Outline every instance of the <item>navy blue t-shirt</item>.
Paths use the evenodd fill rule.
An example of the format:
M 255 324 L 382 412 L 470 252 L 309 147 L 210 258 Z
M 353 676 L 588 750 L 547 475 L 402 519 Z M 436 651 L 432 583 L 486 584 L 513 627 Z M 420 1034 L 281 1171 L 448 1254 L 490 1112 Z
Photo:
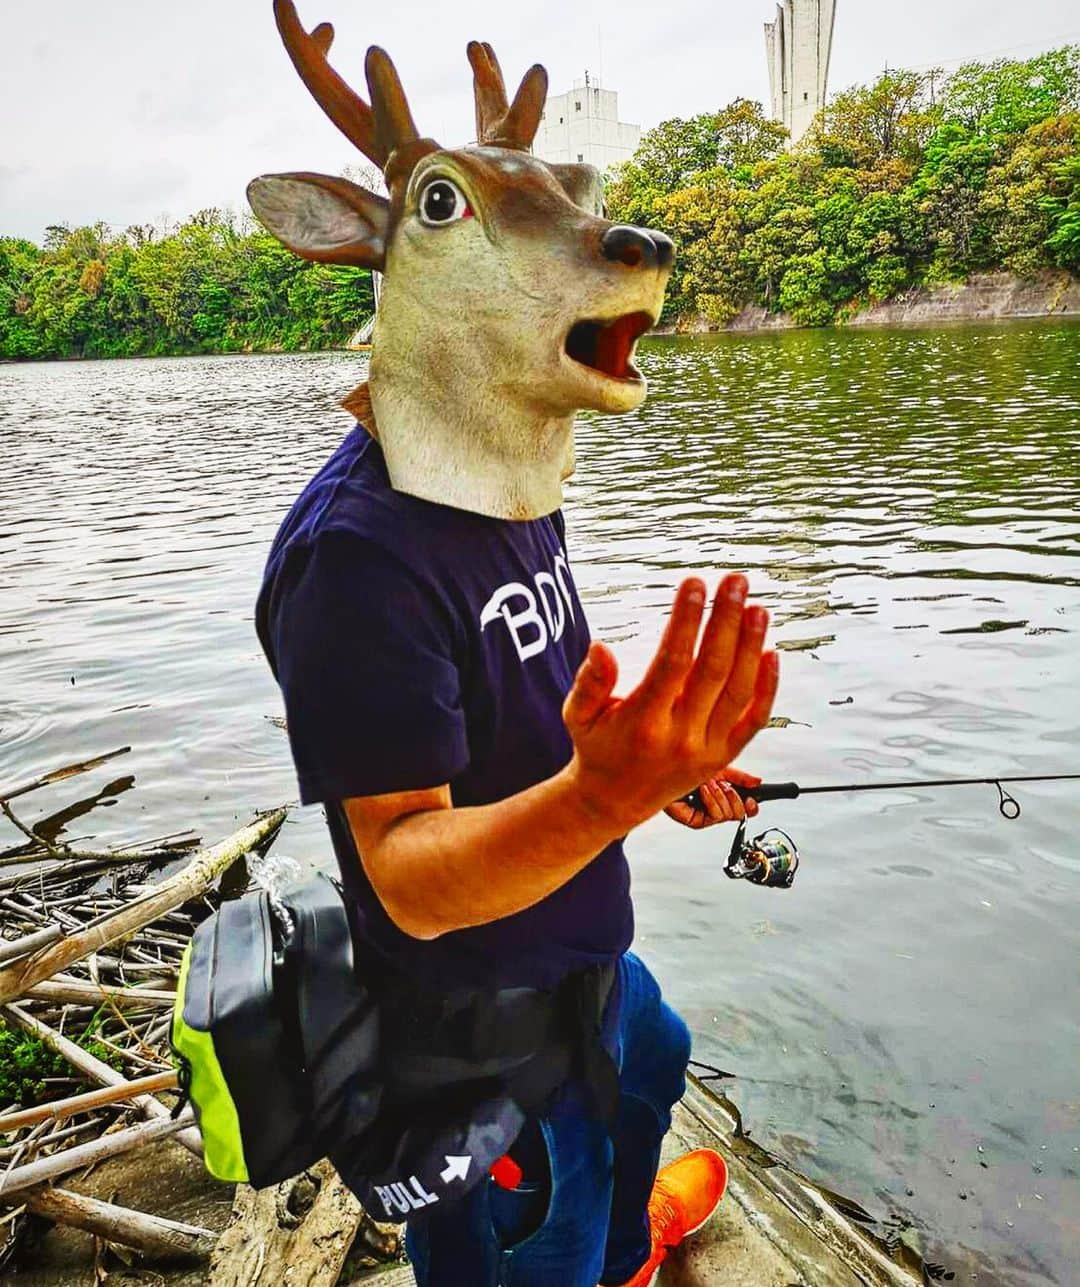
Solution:
M 569 761 L 573 747 L 561 717 L 561 706 L 589 646 L 589 633 L 567 561 L 562 514 L 529 521 L 499 520 L 414 498 L 391 488 L 381 449 L 359 425 L 298 497 L 274 540 L 257 606 L 257 632 L 284 695 L 290 741 L 303 803 L 324 802 L 340 870 L 374 947 L 404 970 L 439 982 L 550 987 L 572 970 L 618 957 L 630 944 L 633 927 L 628 870 L 621 842 L 613 842 L 566 884 L 535 906 L 494 922 L 421 942 L 403 933 L 391 922 L 365 876 L 340 804 L 344 798 L 450 785 L 455 807 L 490 804 L 552 776 Z

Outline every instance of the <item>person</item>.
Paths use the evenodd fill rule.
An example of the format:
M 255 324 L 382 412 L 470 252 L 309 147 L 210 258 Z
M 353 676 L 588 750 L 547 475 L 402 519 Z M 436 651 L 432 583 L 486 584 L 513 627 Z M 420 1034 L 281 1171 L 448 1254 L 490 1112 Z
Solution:
M 745 806 L 733 786 L 752 787 L 759 780 L 730 766 L 769 717 L 777 685 L 777 654 L 765 649 L 767 612 L 749 601 L 746 577 L 726 574 L 708 604 L 706 582 L 693 575 L 679 585 L 661 640 L 640 683 L 618 697 L 616 657 L 590 634 L 571 572 L 562 510 L 523 520 L 493 517 L 395 489 L 377 438 L 359 423 L 301 493 L 273 542 L 257 607 L 258 635 L 281 688 L 303 804 L 323 803 L 345 890 L 361 914 L 365 938 L 386 964 L 431 994 L 451 987 L 555 989 L 576 971 L 610 967 L 613 980 L 603 1017 L 603 1039 L 619 1072 L 615 1120 L 602 1123 L 578 1079 L 571 1077 L 530 1121 L 510 1153 L 522 1180 L 510 1190 L 492 1179 L 409 1225 L 408 1251 L 421 1287 L 585 1287 L 651 1283 L 669 1248 L 709 1217 L 724 1191 L 724 1165 L 715 1153 L 700 1151 L 658 1172 L 661 1144 L 684 1086 L 690 1035 L 631 946 L 633 918 L 624 836 L 660 811 L 692 829 L 743 818 Z M 699 787 L 701 810 L 683 799 Z

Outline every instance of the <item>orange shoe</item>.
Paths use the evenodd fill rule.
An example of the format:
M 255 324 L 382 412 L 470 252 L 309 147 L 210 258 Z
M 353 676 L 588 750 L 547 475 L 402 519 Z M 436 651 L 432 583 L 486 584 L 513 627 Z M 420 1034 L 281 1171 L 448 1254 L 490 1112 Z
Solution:
M 727 1185 L 727 1168 L 721 1156 L 712 1150 L 703 1149 L 692 1152 L 661 1169 L 657 1177 L 647 1206 L 652 1248 L 649 1259 L 623 1287 L 651 1287 L 669 1250 L 703 1227 L 717 1210 Z

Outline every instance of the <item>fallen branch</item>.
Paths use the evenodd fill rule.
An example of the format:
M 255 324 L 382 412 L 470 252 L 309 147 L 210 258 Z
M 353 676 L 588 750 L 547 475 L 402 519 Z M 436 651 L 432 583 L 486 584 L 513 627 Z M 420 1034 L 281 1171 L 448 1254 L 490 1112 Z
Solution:
M 62 856 L 60 852 L 52 843 L 23 823 L 14 813 L 6 799 L 0 799 L 0 811 L 28 840 L 30 844 L 42 847 L 50 856 L 57 857 Z
M 33 863 L 50 863 L 52 865 L 26 872 L 23 876 L 31 876 L 36 880 L 43 878 L 47 880 L 57 876 L 65 879 L 86 874 L 94 868 L 104 868 L 128 864 L 162 862 L 183 856 L 191 850 L 191 844 L 178 843 L 174 845 L 98 851 L 77 849 L 69 846 L 0 856 L 0 867 L 21 866 Z M 6 883 L 13 884 L 24 879 L 20 877 L 6 877 Z
M 0 1116 L 0 1134 L 7 1134 L 52 1119 L 57 1120 L 146 1094 L 177 1088 L 177 1073 L 170 1071 L 150 1075 L 119 1085 L 102 1088 Z
M 27 999 L 51 1001 L 63 1004 L 87 1005 L 97 1008 L 104 1000 L 121 1008 L 132 1009 L 170 1007 L 175 1003 L 176 991 L 136 987 L 126 988 L 109 986 L 72 979 L 49 979 L 36 984 L 25 993 Z
M 0 1006 L 0 1014 L 39 1039 L 84 1074 L 105 1085 L 130 1087 L 131 1082 L 111 1067 L 14 1004 Z M 171 1121 L 171 1110 L 150 1094 L 136 1093 L 132 1098 L 133 1105 L 148 1118 Z M 197 1156 L 202 1157 L 202 1138 L 196 1127 L 184 1130 L 178 1138 L 181 1143 Z
M 9 801 L 37 789 L 83 773 L 97 767 L 118 756 L 130 752 L 131 746 L 126 746 L 95 757 L 58 768 L 35 779 L 11 789 L 0 792 L 0 800 Z
M 135 1249 L 146 1256 L 161 1258 L 179 1257 L 202 1258 L 210 1255 L 218 1236 L 206 1229 L 135 1211 L 67 1190 L 48 1187 L 24 1196 L 22 1200 L 30 1211 L 58 1223 L 87 1231 L 111 1242 L 116 1242 Z
M 25 1156 L 34 1157 L 44 1148 L 54 1152 L 56 1144 L 79 1135 L 101 1130 L 103 1125 L 99 1118 L 89 1118 L 85 1121 L 59 1130 L 54 1129 L 30 1140 L 30 1148 L 24 1148 L 25 1140 L 16 1145 L 0 1148 L 0 1161 L 9 1166 L 14 1166 L 15 1162 Z
M 63 929 L 57 925 L 50 925 L 28 935 L 12 940 L 0 940 L 0 965 L 30 955 L 55 942 L 63 936 Z
M 144 896 L 131 901 L 121 908 L 97 918 L 80 931 L 71 934 L 27 960 L 21 960 L 0 969 L 0 1004 L 16 999 L 37 983 L 96 951 L 126 936 L 204 892 L 215 879 L 243 854 L 272 838 L 285 820 L 286 809 L 277 809 L 241 829 L 215 846 L 199 851 L 185 867 L 156 886 Z
M 78 1145 L 49 1156 L 10 1170 L 0 1178 L 0 1200 L 8 1200 L 13 1194 L 126 1152 L 151 1144 L 192 1127 L 195 1118 L 188 1112 L 175 1120 L 168 1117 L 161 1120 L 145 1121 L 127 1129 L 107 1134 L 84 1145 Z

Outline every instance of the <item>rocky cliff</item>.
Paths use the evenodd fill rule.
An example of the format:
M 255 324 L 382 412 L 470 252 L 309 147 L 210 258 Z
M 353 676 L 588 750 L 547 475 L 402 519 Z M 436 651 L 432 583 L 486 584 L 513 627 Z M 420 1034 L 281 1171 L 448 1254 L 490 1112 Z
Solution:
M 887 326 L 1050 317 L 1080 317 L 1080 279 L 1066 272 L 1044 271 L 1030 277 L 1020 277 L 1007 272 L 976 274 L 963 283 L 914 288 L 888 301 L 870 305 L 849 315 L 843 323 L 850 326 Z M 796 324 L 788 314 L 769 313 L 761 307 L 749 306 L 741 311 L 724 329 L 738 331 L 793 328 Z M 711 329 L 703 324 L 689 329 Z

